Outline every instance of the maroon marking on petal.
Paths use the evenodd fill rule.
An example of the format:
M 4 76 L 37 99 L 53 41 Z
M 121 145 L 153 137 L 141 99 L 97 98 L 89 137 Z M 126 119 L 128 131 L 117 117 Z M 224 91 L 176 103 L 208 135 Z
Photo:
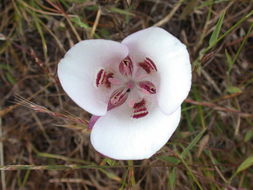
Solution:
M 144 99 L 141 100 L 141 101 L 134 104 L 133 108 L 136 109 L 140 108 L 144 106 L 145 106 L 146 103 Z
M 133 109 L 133 113 L 132 117 L 136 119 L 146 116 L 148 113 L 148 111 L 145 105 L 146 103 L 144 99 L 141 100 L 141 101 L 134 104 L 133 108 L 134 110 Z
M 103 84 L 106 78 L 106 73 L 104 69 L 102 69 L 97 73 L 96 82 L 96 86 L 98 87 Z
M 111 82 L 108 80 L 111 78 L 113 78 L 113 73 L 105 73 L 107 72 L 103 69 L 102 69 L 97 73 L 96 82 L 96 86 L 98 87 L 104 85 L 108 88 L 112 87 L 111 86 Z
M 128 98 L 129 90 L 128 88 L 123 87 L 121 88 L 120 88 L 114 91 L 111 96 L 109 102 L 109 106 L 111 109 L 118 106 L 122 105 L 127 99 Z
M 145 91 L 144 92 L 148 93 L 149 94 L 156 94 L 156 88 L 154 84 L 152 82 L 148 81 L 140 81 L 142 82 L 138 82 L 140 83 L 138 84 L 141 89 Z
M 146 60 L 145 61 L 151 66 L 152 70 L 158 71 L 157 70 L 157 68 L 155 64 L 150 58 L 146 58 Z
M 133 63 L 129 56 L 127 57 L 120 62 L 119 66 L 119 70 L 122 75 L 128 76 L 132 76 L 133 68 Z
M 144 61 L 144 62 L 139 63 L 139 66 L 142 68 L 149 74 L 152 72 L 158 71 L 157 70 L 157 68 L 155 64 L 150 58 L 146 58 Z
M 145 108 L 141 109 L 135 110 L 132 117 L 136 119 L 146 116 L 148 114 L 148 110 Z

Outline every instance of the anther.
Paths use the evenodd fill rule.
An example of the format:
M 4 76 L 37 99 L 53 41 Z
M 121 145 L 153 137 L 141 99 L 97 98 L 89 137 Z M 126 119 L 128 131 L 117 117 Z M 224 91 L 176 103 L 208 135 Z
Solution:
M 123 88 L 120 88 L 114 91 L 111 96 L 109 101 L 110 107 L 116 107 L 122 105 L 127 99 L 129 92 L 130 92 L 128 88 L 121 87 Z
M 111 86 L 111 84 L 110 79 L 113 78 L 113 73 L 105 73 L 107 72 L 103 69 L 102 69 L 97 73 L 96 82 L 96 86 L 98 87 L 104 85 L 108 88 L 112 87 Z
M 148 81 L 142 81 L 138 83 L 138 84 L 142 91 L 146 94 L 156 94 L 156 88 L 154 84 L 152 82 Z
M 127 57 L 120 62 L 119 66 L 119 70 L 122 75 L 128 76 L 132 76 L 133 68 L 133 63 L 129 56 Z
M 143 61 L 145 62 L 140 62 L 139 65 L 142 69 L 143 68 L 149 75 L 152 71 L 153 72 L 157 71 L 157 68 L 155 64 L 151 59 L 147 58 Z

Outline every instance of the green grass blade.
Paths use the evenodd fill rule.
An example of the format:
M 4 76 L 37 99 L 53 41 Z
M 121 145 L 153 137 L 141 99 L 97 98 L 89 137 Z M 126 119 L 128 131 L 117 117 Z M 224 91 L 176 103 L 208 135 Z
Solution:
M 191 142 L 184 150 L 181 154 L 181 157 L 184 158 L 185 158 L 188 153 L 189 155 L 190 150 L 197 144 L 203 135 L 205 133 L 206 129 L 203 129 Z
M 225 50 L 225 53 L 228 65 L 228 69 L 227 73 L 229 74 L 231 71 L 233 67 L 234 63 L 232 58 L 228 52 L 229 51 Z
M 83 22 L 82 21 L 80 17 L 78 16 L 74 17 L 72 17 L 71 20 L 73 22 L 80 27 L 85 29 L 88 30 L 90 29 L 90 26 L 87 24 Z
M 237 174 L 242 171 L 245 170 L 250 167 L 253 166 L 253 155 L 252 155 L 249 157 L 241 163 L 239 167 L 237 168 L 236 173 Z
M 125 10 L 114 7 L 112 7 L 111 6 L 110 11 L 120 14 L 130 16 L 135 16 L 135 14 L 130 12 L 130 10 Z
M 220 16 L 218 21 L 213 32 L 209 41 L 209 45 L 211 46 L 217 43 L 218 42 L 218 38 L 220 33 L 224 18 L 226 12 L 224 11 Z
M 168 179 L 168 186 L 169 186 L 171 190 L 174 190 L 175 189 L 176 181 L 176 168 L 174 167 L 170 172 L 169 170 Z
M 159 159 L 170 163 L 172 164 L 176 164 L 175 165 L 181 162 L 180 161 L 178 158 L 171 156 L 161 156 L 157 158 L 159 158 Z
M 178 156 L 185 167 L 189 173 L 189 176 L 191 176 L 193 180 L 196 184 L 198 187 L 198 189 L 203 190 L 202 186 L 201 185 L 195 175 L 190 167 L 187 163 L 182 156 L 182 155 L 183 154 L 179 155 Z
M 23 181 L 21 185 L 21 187 L 25 187 L 26 184 L 30 175 L 31 171 L 32 170 L 26 170 Z

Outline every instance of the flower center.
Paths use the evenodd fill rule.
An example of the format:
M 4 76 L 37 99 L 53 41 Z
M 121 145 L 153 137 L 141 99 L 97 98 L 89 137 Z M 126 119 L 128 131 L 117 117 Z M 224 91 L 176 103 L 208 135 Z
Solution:
M 134 63 L 128 55 L 126 58 L 121 61 L 113 72 L 108 68 L 104 68 L 99 70 L 96 76 L 96 88 L 104 88 L 104 93 L 110 93 L 109 97 L 108 106 L 108 110 L 112 109 L 116 107 L 120 106 L 126 102 L 132 111 L 132 118 L 141 118 L 145 116 L 149 113 L 148 110 L 152 102 L 153 97 L 157 92 L 156 85 L 152 82 L 154 78 L 155 78 L 153 74 L 157 72 L 157 68 L 154 62 L 150 58 L 146 58 L 143 62 L 138 63 Z

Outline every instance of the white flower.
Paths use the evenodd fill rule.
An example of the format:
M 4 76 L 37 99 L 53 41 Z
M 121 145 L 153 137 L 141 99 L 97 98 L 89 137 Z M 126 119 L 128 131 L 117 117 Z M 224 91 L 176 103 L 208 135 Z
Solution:
M 121 43 L 109 40 L 87 40 L 80 42 L 71 48 L 60 62 L 58 66 L 58 75 L 63 88 L 72 99 L 76 103 L 85 110 L 94 115 L 89 123 L 92 127 L 91 136 L 91 142 L 94 148 L 102 154 L 111 158 L 121 160 L 136 160 L 148 158 L 158 151 L 168 140 L 175 130 L 179 123 L 181 112 L 180 105 L 188 94 L 191 84 L 191 67 L 188 53 L 185 45 L 172 35 L 166 31 L 158 27 L 151 27 L 132 34 L 125 38 Z

